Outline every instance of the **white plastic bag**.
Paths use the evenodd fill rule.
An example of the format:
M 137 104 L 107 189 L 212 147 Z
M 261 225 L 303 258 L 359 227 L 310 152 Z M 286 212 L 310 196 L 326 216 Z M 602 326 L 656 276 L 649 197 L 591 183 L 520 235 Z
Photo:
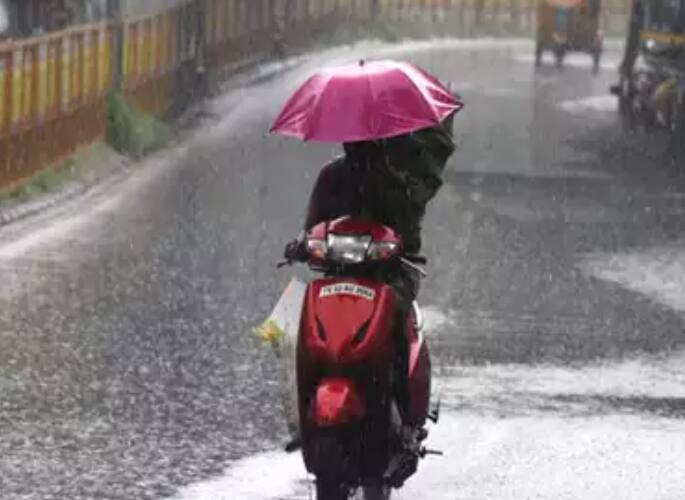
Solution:
M 297 350 L 300 322 L 307 285 L 296 278 L 293 278 L 277 303 L 273 311 L 265 323 L 257 329 L 257 335 L 272 346 L 278 360 L 279 377 L 282 382 L 282 398 L 287 427 L 290 437 L 294 439 L 299 436 L 299 418 L 296 368 Z

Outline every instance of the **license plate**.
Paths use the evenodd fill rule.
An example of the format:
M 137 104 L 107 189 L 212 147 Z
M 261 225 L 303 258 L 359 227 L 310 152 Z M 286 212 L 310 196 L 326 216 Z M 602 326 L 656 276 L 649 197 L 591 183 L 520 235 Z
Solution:
M 357 297 L 372 301 L 375 299 L 376 293 L 373 289 L 352 283 L 336 283 L 336 284 L 325 286 L 321 288 L 319 296 L 320 298 L 324 298 L 339 295 L 348 295 Z

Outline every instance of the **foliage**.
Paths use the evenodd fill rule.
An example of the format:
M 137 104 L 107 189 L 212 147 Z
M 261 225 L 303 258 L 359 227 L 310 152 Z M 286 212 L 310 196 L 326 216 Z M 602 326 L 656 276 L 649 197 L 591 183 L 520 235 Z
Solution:
M 170 128 L 162 122 L 154 117 L 140 112 L 128 103 L 120 92 L 112 91 L 107 98 L 107 142 L 116 151 L 122 154 L 133 156 L 137 158 L 150 151 L 160 147 L 169 141 L 171 136 Z

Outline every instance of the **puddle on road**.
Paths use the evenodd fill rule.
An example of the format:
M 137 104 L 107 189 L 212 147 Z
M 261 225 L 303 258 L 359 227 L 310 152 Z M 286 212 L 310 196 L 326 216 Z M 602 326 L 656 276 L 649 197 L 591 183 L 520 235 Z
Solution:
M 559 108 L 568 113 L 576 116 L 597 118 L 609 120 L 613 120 L 617 118 L 617 107 L 618 105 L 616 97 L 612 95 L 599 95 L 585 98 L 562 101 L 558 104 Z

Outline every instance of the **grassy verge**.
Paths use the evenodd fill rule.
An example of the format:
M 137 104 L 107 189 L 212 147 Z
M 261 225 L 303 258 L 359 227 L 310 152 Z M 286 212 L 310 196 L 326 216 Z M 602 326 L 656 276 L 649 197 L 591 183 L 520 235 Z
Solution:
M 61 164 L 43 169 L 9 190 L 0 191 L 0 208 L 16 205 L 27 202 L 39 196 L 55 192 L 76 181 L 82 180 L 89 175 L 96 175 L 98 170 L 120 158 L 118 154 L 104 142 L 98 142 L 80 151 Z
M 104 174 L 104 170 L 121 161 L 121 155 L 137 158 L 168 143 L 172 136 L 171 128 L 159 120 L 136 110 L 125 101 L 121 94 L 113 92 L 107 97 L 107 142 L 98 142 L 82 150 L 61 164 L 47 167 L 10 189 L 4 191 L 0 190 L 0 208 L 7 208 L 31 201 L 38 197 L 63 189 L 71 183 L 79 181 L 88 182 Z

